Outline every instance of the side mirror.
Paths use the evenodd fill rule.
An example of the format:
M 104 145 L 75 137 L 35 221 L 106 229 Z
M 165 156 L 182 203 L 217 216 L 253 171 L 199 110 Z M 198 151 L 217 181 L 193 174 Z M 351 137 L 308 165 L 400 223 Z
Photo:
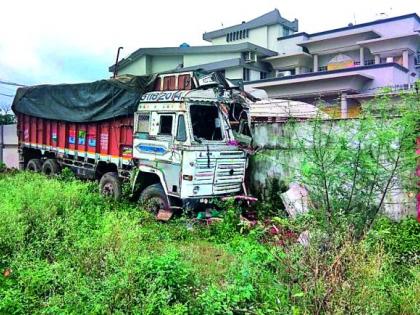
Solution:
M 180 115 L 178 118 L 178 122 L 176 135 L 175 139 L 178 141 L 183 142 L 187 140 L 186 128 L 185 124 L 185 120 L 184 115 Z

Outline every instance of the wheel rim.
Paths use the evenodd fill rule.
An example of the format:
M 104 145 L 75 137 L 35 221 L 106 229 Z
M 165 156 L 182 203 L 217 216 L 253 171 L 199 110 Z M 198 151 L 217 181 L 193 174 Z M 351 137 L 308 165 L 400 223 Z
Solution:
M 50 167 L 45 167 L 44 170 L 45 175 L 47 175 L 48 176 L 52 174 L 52 171 Z
M 113 183 L 107 183 L 103 186 L 102 190 L 102 194 L 105 196 L 112 197 L 114 196 L 114 188 L 112 184 Z

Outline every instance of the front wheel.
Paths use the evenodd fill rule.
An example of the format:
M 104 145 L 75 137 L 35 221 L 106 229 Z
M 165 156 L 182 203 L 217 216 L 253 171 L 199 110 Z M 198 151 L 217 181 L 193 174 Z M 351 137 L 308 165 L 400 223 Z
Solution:
M 107 197 L 109 197 L 115 200 L 119 200 L 121 198 L 122 190 L 122 185 L 117 173 L 115 172 L 107 172 L 101 177 L 99 185 L 101 194 Z
M 157 214 L 161 210 L 169 210 L 170 208 L 169 202 L 164 190 L 161 184 L 154 184 L 145 188 L 142 192 L 140 196 L 140 202 L 146 210 L 152 213 Z

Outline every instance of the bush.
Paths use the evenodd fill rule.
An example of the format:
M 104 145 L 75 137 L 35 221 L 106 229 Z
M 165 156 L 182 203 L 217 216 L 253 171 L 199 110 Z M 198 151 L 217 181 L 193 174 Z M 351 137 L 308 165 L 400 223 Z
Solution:
M 420 225 L 415 218 L 408 218 L 397 223 L 385 217 L 381 217 L 376 223 L 370 232 L 368 241 L 377 243 L 379 242 L 383 244 L 384 248 L 388 254 L 395 258 L 397 263 L 407 263 L 414 264 L 419 262 L 420 256 Z
M 345 232 L 345 226 L 336 234 L 328 236 L 316 222 L 316 216 L 309 214 L 295 221 L 279 218 L 274 221 L 280 228 L 296 230 L 309 229 L 311 233 L 310 246 L 305 248 L 292 241 L 280 246 L 263 238 L 264 229 L 258 228 L 243 234 L 238 225 L 238 210 L 233 203 L 224 205 L 227 209 L 223 222 L 209 225 L 195 224 L 188 218 L 179 218 L 164 224 L 156 222 L 152 216 L 126 201 L 117 203 L 99 196 L 95 185 L 73 179 L 48 179 L 42 175 L 23 172 L 0 174 L 0 272 L 0 314 L 61 314 L 70 313 L 93 314 L 125 313 L 148 314 L 266 314 L 361 313 L 365 314 L 414 313 L 419 309 L 420 273 L 419 265 L 405 259 L 418 252 L 418 224 L 411 219 L 396 223 L 383 219 L 379 220 L 370 234 L 360 242 L 355 242 Z

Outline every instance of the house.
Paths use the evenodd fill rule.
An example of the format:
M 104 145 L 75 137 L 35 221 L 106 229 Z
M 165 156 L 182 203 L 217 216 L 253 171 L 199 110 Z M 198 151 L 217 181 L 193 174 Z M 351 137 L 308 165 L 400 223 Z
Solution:
M 283 36 L 278 38 L 277 55 L 268 57 L 261 61 L 270 63 L 272 70 L 271 77 L 263 80 L 257 80 L 245 83 L 246 90 L 263 89 L 270 98 L 298 100 L 314 104 L 321 103 L 333 107 L 338 103 L 341 117 L 357 116 L 361 103 L 372 98 L 377 92 L 385 87 L 389 87 L 396 96 L 400 90 L 412 88 L 414 83 L 420 76 L 420 18 L 416 13 L 401 16 L 383 19 L 310 34 L 304 32 Z
M 183 71 L 201 69 L 212 71 L 221 71 L 228 79 L 240 79 L 245 81 L 265 79 L 272 71 L 270 64 L 262 61 L 266 58 L 276 56 L 277 38 L 283 36 L 292 34 L 298 31 L 298 20 L 290 21 L 282 17 L 277 9 L 249 21 L 203 34 L 203 39 L 212 44 L 205 46 L 190 46 L 185 43 L 177 47 L 140 48 L 118 63 L 118 74 L 126 74 L 143 75 L 176 70 Z M 115 64 L 109 67 L 109 72 L 114 72 Z

